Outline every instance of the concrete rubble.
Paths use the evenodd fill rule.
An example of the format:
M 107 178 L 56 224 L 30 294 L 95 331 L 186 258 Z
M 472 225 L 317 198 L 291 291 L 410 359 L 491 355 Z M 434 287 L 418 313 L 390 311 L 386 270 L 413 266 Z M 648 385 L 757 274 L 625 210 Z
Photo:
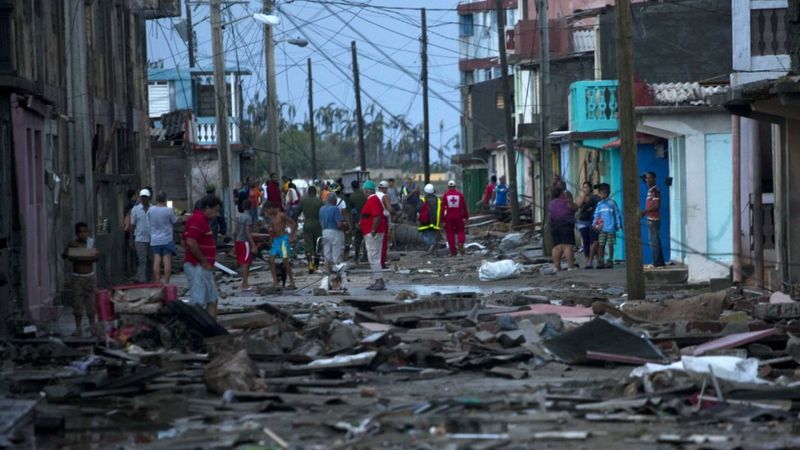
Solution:
M 618 280 L 622 270 L 538 275 L 545 262 L 526 249 L 511 256 L 503 246 L 507 240 L 487 232 L 466 256 L 443 260 L 412 249 L 397 252 L 387 276 L 391 288 L 383 296 L 357 289 L 370 274 L 360 265 L 348 269 L 350 292 L 315 297 L 319 276 L 298 277 L 307 287 L 295 293 L 245 296 L 223 287 L 227 295 L 216 321 L 202 309 L 179 301 L 167 303 L 147 289 L 117 294 L 115 304 L 130 296 L 136 307 L 122 308 L 109 335 L 103 339 L 60 338 L 42 329 L 0 343 L 3 364 L 0 379 L 0 447 L 73 448 L 150 448 L 332 449 L 343 448 L 451 449 L 550 448 L 798 448 L 800 441 L 795 430 L 800 408 L 800 330 L 792 301 L 738 288 L 709 293 L 704 286 L 653 286 L 647 302 L 628 302 Z M 482 262 L 509 259 L 522 268 L 518 278 L 478 283 L 475 275 Z M 529 233 L 523 242 L 537 242 Z

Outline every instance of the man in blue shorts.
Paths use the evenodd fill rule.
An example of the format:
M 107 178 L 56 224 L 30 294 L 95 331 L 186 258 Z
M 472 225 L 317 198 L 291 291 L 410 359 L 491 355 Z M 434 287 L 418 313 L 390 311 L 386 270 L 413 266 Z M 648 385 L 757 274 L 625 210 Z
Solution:
M 290 258 L 291 258 L 291 248 L 290 241 L 294 240 L 297 230 L 297 225 L 295 221 L 290 218 L 284 213 L 276 208 L 273 204 L 268 202 L 266 208 L 266 213 L 269 219 L 270 227 L 270 233 L 272 240 L 272 246 L 270 250 L 270 265 L 273 281 L 273 288 L 278 288 L 278 280 L 276 264 L 276 258 L 281 258 L 281 262 L 288 278 L 289 282 L 288 289 L 295 290 L 296 288 L 294 280 Z

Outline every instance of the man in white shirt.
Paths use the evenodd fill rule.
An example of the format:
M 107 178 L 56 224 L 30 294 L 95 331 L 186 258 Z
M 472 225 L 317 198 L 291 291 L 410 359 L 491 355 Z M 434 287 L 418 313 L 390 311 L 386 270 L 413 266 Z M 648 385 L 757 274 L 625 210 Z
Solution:
M 151 254 L 150 243 L 151 237 L 151 233 L 149 216 L 151 192 L 147 189 L 142 189 L 139 193 L 139 203 L 131 210 L 131 224 L 134 230 L 134 239 L 137 258 L 137 269 L 135 278 L 137 282 L 143 283 L 147 281 L 147 273 L 150 266 Z

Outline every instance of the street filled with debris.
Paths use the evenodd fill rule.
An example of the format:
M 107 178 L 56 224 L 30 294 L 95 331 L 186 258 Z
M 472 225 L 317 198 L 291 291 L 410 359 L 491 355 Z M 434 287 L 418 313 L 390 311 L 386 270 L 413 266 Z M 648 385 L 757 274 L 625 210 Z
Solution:
M 799 307 L 784 294 L 732 287 L 687 284 L 666 270 L 649 272 L 648 302 L 626 300 L 624 268 L 556 272 L 542 256 L 541 235 L 488 220 L 491 224 L 472 227 L 464 256 L 448 258 L 427 254 L 416 245 L 397 244 L 389 253 L 385 292 L 366 292 L 371 273 L 365 264 L 343 266 L 336 290 L 319 274 L 296 274 L 297 291 L 273 290 L 266 265 L 256 263 L 249 274 L 254 291 L 242 293 L 239 274 L 217 273 L 222 298 L 215 319 L 199 306 L 184 302 L 185 276 L 175 275 L 178 298 L 160 285 L 119 286 L 112 291 L 113 321 L 101 322 L 105 338 L 68 337 L 74 326 L 65 319 L 51 329 L 29 328 L 26 334 L 2 342 L 2 446 L 46 448 L 132 448 L 169 449 L 219 448 L 310 449 L 358 448 L 481 449 L 510 448 L 797 448 L 800 346 Z M 219 255 L 224 267 L 229 256 Z

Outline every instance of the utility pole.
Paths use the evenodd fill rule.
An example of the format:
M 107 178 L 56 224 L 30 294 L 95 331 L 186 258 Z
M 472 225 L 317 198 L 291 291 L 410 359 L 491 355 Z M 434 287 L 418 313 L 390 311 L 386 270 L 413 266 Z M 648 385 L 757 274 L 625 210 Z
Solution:
M 221 13 L 220 9 L 221 5 L 221 0 L 210 0 L 210 16 L 212 31 L 213 66 L 216 106 L 217 143 L 219 164 L 221 175 L 221 192 L 225 212 L 230 216 L 232 204 L 232 196 L 230 182 L 230 155 L 228 123 L 229 116 L 227 104 L 228 99 L 226 92 L 224 50 L 223 43 Z M 227 217 L 225 222 L 229 222 Z
M 516 164 L 517 160 L 513 139 L 514 139 L 514 127 L 512 118 L 511 105 L 510 85 L 508 73 L 508 64 L 506 51 L 505 34 L 505 13 L 502 0 L 496 0 L 496 8 L 498 39 L 502 77 L 502 84 L 504 104 L 505 134 L 505 140 L 508 168 L 507 175 L 509 187 L 508 193 L 511 211 L 512 221 L 512 225 L 516 226 L 520 224 L 520 214 L 518 201 Z
M 549 213 L 547 206 L 551 191 L 552 166 L 551 159 L 551 150 L 548 139 L 549 129 L 549 97 L 550 75 L 550 50 L 549 39 L 548 0 L 538 0 L 537 13 L 540 46 L 539 51 L 539 79 L 540 149 L 540 164 L 541 168 L 540 189 L 542 200 L 541 204 L 544 252 L 548 256 L 552 251 L 553 244 L 550 232 Z
M 643 300 L 645 296 L 645 289 L 642 254 L 642 242 L 639 211 L 639 187 L 636 134 L 633 81 L 632 13 L 630 0 L 617 0 L 616 7 L 617 47 L 618 51 L 617 61 L 619 82 L 618 94 L 619 116 L 619 125 L 622 157 L 625 247 L 626 251 L 626 267 L 628 298 L 634 300 Z
M 311 164 L 312 180 L 317 180 L 316 139 L 315 133 L 314 114 L 313 88 L 312 63 L 310 57 L 307 60 L 308 84 L 308 96 L 309 118 L 309 129 L 311 153 Z
M 188 53 L 190 68 L 194 67 L 196 63 L 194 49 L 193 23 L 192 18 L 192 12 L 190 2 L 190 0 L 186 0 L 185 5 L 186 9 L 187 21 L 187 39 Z
M 423 100 L 423 143 L 422 156 L 424 179 L 425 184 L 430 183 L 430 133 L 429 114 L 428 91 L 428 60 L 427 49 L 428 45 L 427 30 L 426 8 L 421 8 L 421 25 L 422 29 L 421 46 L 421 63 L 422 67 L 421 71 Z
M 276 90 L 277 86 L 275 68 L 274 43 L 272 26 L 264 25 L 264 48 L 266 67 L 267 109 L 268 147 L 271 154 L 271 171 L 277 173 L 279 177 L 282 177 L 281 157 L 279 136 L 280 138 L 277 91 Z M 271 14 L 273 7 L 272 0 L 263 0 L 263 14 Z
M 364 135 L 364 127 L 362 111 L 361 96 L 360 82 L 357 55 L 356 41 L 351 41 L 352 65 L 356 104 L 357 126 L 359 154 L 360 170 L 364 173 L 366 170 L 366 159 Z

